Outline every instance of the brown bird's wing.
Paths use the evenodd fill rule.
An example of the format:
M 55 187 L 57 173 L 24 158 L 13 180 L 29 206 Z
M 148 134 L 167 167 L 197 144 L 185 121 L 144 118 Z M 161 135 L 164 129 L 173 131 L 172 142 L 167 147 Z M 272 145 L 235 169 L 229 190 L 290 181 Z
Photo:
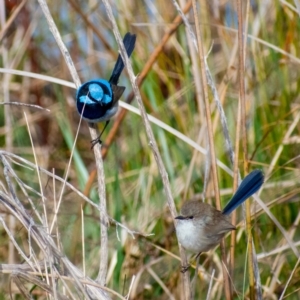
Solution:
M 214 210 L 209 218 L 208 222 L 206 222 L 206 230 L 207 237 L 211 237 L 211 238 L 215 236 L 221 237 L 225 235 L 228 232 L 237 228 L 229 222 L 229 218 L 223 214 L 219 211 L 218 210 Z
M 113 93 L 113 106 L 114 106 L 116 102 L 120 99 L 125 90 L 125 87 L 121 86 L 113 85 L 111 85 Z

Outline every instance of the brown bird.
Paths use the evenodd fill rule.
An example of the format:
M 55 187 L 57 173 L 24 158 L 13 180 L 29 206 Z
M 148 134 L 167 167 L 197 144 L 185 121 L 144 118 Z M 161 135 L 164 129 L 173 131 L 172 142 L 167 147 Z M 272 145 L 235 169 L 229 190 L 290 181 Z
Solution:
M 259 170 L 255 170 L 246 176 L 231 199 L 221 212 L 210 205 L 199 201 L 188 201 L 184 203 L 181 209 L 181 214 L 174 219 L 177 219 L 176 232 L 179 243 L 187 250 L 197 253 L 205 252 L 219 244 L 221 240 L 227 232 L 228 232 L 237 228 L 229 222 L 229 214 L 234 210 L 248 198 L 260 189 L 264 181 L 264 174 Z

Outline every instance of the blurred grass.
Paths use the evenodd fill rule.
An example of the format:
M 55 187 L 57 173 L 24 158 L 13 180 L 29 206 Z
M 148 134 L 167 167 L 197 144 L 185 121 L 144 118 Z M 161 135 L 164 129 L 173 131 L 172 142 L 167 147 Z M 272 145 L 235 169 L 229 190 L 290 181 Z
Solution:
M 146 238 L 137 236 L 134 240 L 120 228 L 112 226 L 109 231 L 109 253 L 112 270 L 107 285 L 120 293 L 126 294 L 133 275 L 138 275 L 131 295 L 133 299 L 169 299 L 168 295 L 149 270 L 153 270 L 177 300 L 180 294 L 180 262 L 154 247 L 153 243 L 177 255 L 178 248 L 171 218 L 167 208 L 161 180 L 139 116 L 128 113 L 119 129 L 104 161 L 108 209 L 111 217 L 137 231 L 156 235 Z M 247 106 L 248 146 L 253 168 L 261 168 L 267 170 L 279 147 L 284 143 L 283 149 L 265 186 L 261 198 L 287 231 L 296 230 L 292 240 L 299 241 L 300 233 L 294 223 L 299 216 L 299 124 L 295 128 L 288 139 L 284 138 L 299 111 L 299 64 L 274 50 L 249 38 L 246 47 L 246 66 L 245 75 Z M 164 48 L 141 87 L 141 91 L 146 108 L 149 113 L 196 141 L 205 120 L 201 119 L 195 95 L 195 85 L 185 27 L 181 25 Z M 26 77 L 13 76 L 3 88 L 9 89 L 9 100 L 40 105 L 51 110 L 50 114 L 44 114 L 37 120 L 37 111 L 25 109 L 30 121 L 30 128 L 39 163 L 42 167 L 64 177 L 79 120 L 76 110 L 73 89 Z M 50 10 L 83 81 L 96 77 L 109 78 L 117 53 L 117 47 L 101 2 L 77 2 L 82 14 L 94 24 L 108 44 L 108 48 L 67 2 L 52 1 Z M 28 3 L 18 16 L 2 41 L 1 67 L 29 71 L 69 80 L 70 75 L 37 3 Z M 238 96 L 237 58 L 228 65 L 237 34 L 220 25 L 235 26 L 236 16 L 234 3 L 214 1 L 214 5 L 207 3 L 201 8 L 202 26 L 206 40 L 206 52 L 213 45 L 208 60 L 217 88 L 224 82 L 227 88 L 223 104 L 232 140 L 235 136 Z M 170 2 L 115 1 L 113 6 L 121 33 L 129 31 L 137 33 L 137 45 L 131 59 L 136 75 L 140 72 L 177 13 Z M 167 170 L 177 205 L 181 206 L 186 187 L 189 198 L 202 192 L 205 156 L 198 154 L 194 166 L 190 164 L 194 149 L 154 124 L 153 129 Z M 249 33 L 299 58 L 299 16 L 282 2 L 262 2 L 252 3 L 249 18 Z M 59 233 L 64 253 L 80 268 L 82 264 L 82 240 L 75 223 L 79 221 L 81 198 L 69 191 L 65 191 L 58 219 Z M 265 299 L 275 299 L 280 296 L 297 261 L 292 251 L 288 250 L 259 259 L 261 282 Z M 10 128 L 5 128 L 5 113 L 0 106 L 0 144 L 2 148 L 34 162 L 22 108 L 8 108 L 13 120 Z M 82 122 L 69 175 L 67 180 L 80 190 L 84 190 L 88 177 L 95 165 L 87 124 Z M 93 278 L 98 274 L 99 220 L 97 211 L 86 205 L 85 210 L 85 255 L 87 275 Z M 253 232 L 257 255 L 280 248 L 284 240 L 274 223 L 263 213 L 253 217 Z M 196 292 L 196 299 L 205 299 L 212 269 L 216 269 L 212 299 L 223 299 L 219 249 L 215 255 L 205 254 L 201 256 L 202 270 Z M 246 253 L 244 227 L 243 223 L 237 233 L 236 261 L 233 282 L 238 297 L 249 288 L 245 266 Z M 50 178 L 43 176 L 43 186 L 48 199 L 48 218 L 52 218 L 54 194 L 57 199 L 61 186 L 57 183 L 55 189 Z M 217 158 L 230 166 L 225 147 L 221 126 L 217 123 L 215 134 Z M 35 190 L 39 190 L 36 174 L 26 168 L 13 164 L 18 176 Z M 231 177 L 220 170 L 219 177 L 224 204 L 229 200 L 233 183 Z M 285 292 L 289 299 L 299 299 L 299 266 Z M 8 263 L 8 239 L 3 230 L 0 250 L 1 261 Z M 24 49 L 17 51 L 26 31 L 34 22 L 36 25 Z M 126 87 L 124 100 L 131 90 L 125 71 L 119 82 Z M 8 276 L 2 275 L 1 288 L 3 296 L 8 293 Z M 15 235 L 26 244 L 26 233 L 17 225 Z M 6 3 L 7 19 L 19 1 Z M 8 130 L 13 139 L 13 147 L 9 149 L 6 143 Z M 32 195 L 34 203 L 41 209 L 41 199 L 36 195 Z M 203 135 L 199 144 L 207 149 L 208 139 Z M 94 184 L 90 197 L 97 202 Z M 191 181 L 186 185 L 190 166 L 192 172 Z M 217 117 L 214 103 L 212 103 L 213 116 Z M 267 13 L 259 17 L 258 12 L 265 9 Z M 15 263 L 21 261 L 15 252 Z M 7 75 L 1 74 L 3 85 Z M 209 185 L 208 195 L 213 196 Z M 284 267 L 278 268 L 281 260 Z

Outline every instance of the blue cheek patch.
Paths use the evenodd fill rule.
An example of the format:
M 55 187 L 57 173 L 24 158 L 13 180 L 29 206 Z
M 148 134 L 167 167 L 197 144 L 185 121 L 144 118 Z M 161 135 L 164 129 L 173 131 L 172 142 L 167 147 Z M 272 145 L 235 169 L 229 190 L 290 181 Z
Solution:
M 82 96 L 80 97 L 79 98 L 79 102 L 80 102 L 84 104 L 89 105 L 95 104 L 96 103 L 87 96 Z
M 104 95 L 101 102 L 105 104 L 109 104 L 112 100 L 112 97 L 108 95 Z

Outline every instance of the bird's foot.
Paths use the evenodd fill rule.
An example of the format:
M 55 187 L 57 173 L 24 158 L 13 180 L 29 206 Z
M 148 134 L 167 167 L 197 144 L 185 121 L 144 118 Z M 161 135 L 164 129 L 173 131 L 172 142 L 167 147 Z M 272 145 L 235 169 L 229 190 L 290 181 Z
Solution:
M 99 143 L 101 146 L 102 144 L 102 142 L 100 138 L 101 135 L 96 138 L 97 139 L 91 140 L 91 149 L 93 149 L 95 145 Z
M 190 267 L 189 263 L 187 266 L 182 266 L 181 269 L 181 273 L 186 273 Z

